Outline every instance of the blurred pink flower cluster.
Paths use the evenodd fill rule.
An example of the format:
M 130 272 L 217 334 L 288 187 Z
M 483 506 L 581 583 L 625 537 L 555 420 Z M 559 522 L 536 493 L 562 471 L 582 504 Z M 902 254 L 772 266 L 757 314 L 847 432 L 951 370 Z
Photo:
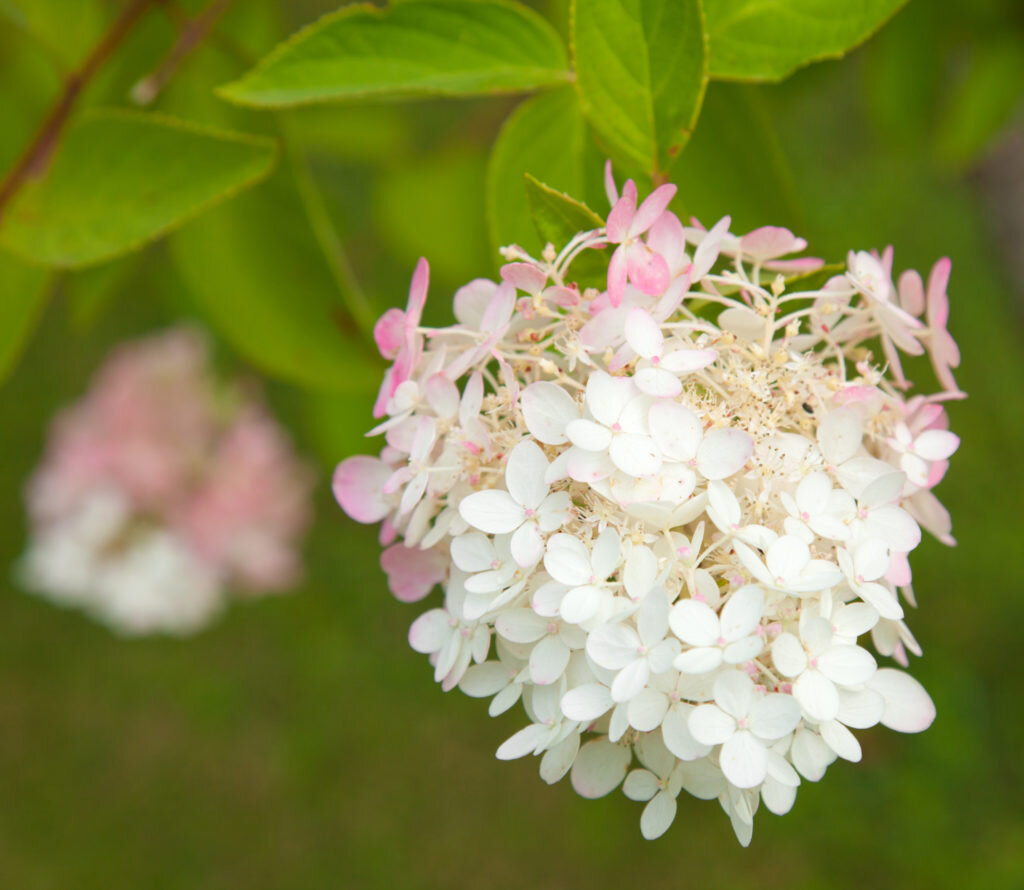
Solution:
M 298 460 L 287 437 L 254 392 L 240 385 L 222 386 L 210 372 L 206 341 L 193 329 L 177 329 L 117 348 L 96 375 L 87 394 L 54 420 L 44 459 L 26 488 L 32 539 L 21 570 L 28 587 L 53 600 L 85 608 L 123 633 L 188 632 L 201 627 L 224 605 L 228 589 L 257 593 L 288 589 L 298 581 L 302 569 L 299 543 L 310 521 L 311 471 Z

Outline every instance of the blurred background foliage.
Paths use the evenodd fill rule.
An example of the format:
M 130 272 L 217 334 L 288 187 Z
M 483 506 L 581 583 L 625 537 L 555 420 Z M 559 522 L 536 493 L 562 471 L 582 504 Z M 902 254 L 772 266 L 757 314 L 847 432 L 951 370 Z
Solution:
M 433 268 L 428 318 L 447 323 L 452 291 L 468 279 L 497 272 L 496 243 L 534 239 L 518 174 L 531 166 L 604 214 L 599 150 L 567 86 L 539 95 L 328 104 L 263 111 L 228 103 L 215 94 L 296 29 L 335 7 L 326 0 L 165 0 L 141 16 L 84 89 L 78 108 L 132 108 L 140 98 L 161 114 L 246 136 L 218 147 L 245 151 L 246 168 L 186 165 L 191 131 L 135 118 L 85 151 L 95 178 L 107 165 L 130 170 L 141 150 L 161 154 L 160 186 L 143 196 L 156 235 L 168 229 L 161 202 L 192 206 L 170 236 L 87 269 L 43 268 L 22 260 L 45 249 L 96 260 L 95 244 L 56 243 L 30 227 L 47 225 L 46 209 L 0 225 L 0 306 L 0 390 L 0 565 L 12 567 L 25 542 L 21 487 L 39 456 L 50 416 L 79 395 L 107 349 L 121 340 L 185 318 L 211 327 L 223 367 L 265 377 L 268 396 L 300 446 L 322 466 L 317 522 L 308 541 L 308 579 L 296 594 L 237 607 L 197 640 L 120 641 L 87 620 L 17 592 L 12 568 L 3 576 L 0 615 L 0 886 L 16 888 L 368 888 L 693 886 L 784 888 L 888 886 L 1019 888 L 1024 885 L 1021 743 L 1024 728 L 1015 655 L 1024 623 L 1024 589 L 1012 564 L 1024 531 L 1019 454 L 1024 438 L 1022 324 L 1024 301 L 1024 7 L 1016 0 L 915 0 L 845 60 L 804 67 L 781 84 L 711 82 L 694 135 L 669 172 L 680 191 L 674 208 L 710 223 L 730 212 L 736 232 L 769 223 L 789 226 L 810 240 L 812 254 L 839 261 L 849 248 L 896 245 L 896 267 L 927 269 L 941 254 L 953 257 L 951 328 L 965 354 L 958 381 L 971 397 L 949 409 L 963 444 L 939 493 L 955 517 L 956 550 L 925 541 L 913 566 L 921 608 L 910 621 L 926 653 L 912 668 L 937 700 L 939 720 L 920 738 L 868 731 L 863 764 L 836 763 L 821 784 L 804 783 L 791 815 L 759 815 L 751 849 L 740 849 L 717 805 L 689 800 L 664 840 L 644 843 L 636 826 L 640 809 L 617 793 L 596 802 L 538 780 L 535 762 L 497 763 L 492 751 L 522 723 L 515 712 L 490 721 L 481 702 L 439 691 L 422 657 L 407 649 L 404 631 L 418 612 L 391 599 L 376 564 L 374 532 L 344 519 L 325 485 L 337 460 L 361 449 L 380 368 L 364 333 L 385 307 L 404 304 L 412 266 L 424 254 Z M 11 168 L 74 71 L 129 4 L 103 0 L 0 0 L 0 171 Z M 111 207 L 138 200 L 151 171 L 140 166 L 135 184 L 75 212 L 75 229 L 100 238 Z M 565 39 L 570 19 L 566 0 L 533 4 Z M 68 144 L 89 125 L 88 113 L 72 119 Z M 626 157 L 619 171 L 649 178 Z M 262 179 L 216 207 L 212 201 Z M 551 125 L 523 130 L 525 117 Z

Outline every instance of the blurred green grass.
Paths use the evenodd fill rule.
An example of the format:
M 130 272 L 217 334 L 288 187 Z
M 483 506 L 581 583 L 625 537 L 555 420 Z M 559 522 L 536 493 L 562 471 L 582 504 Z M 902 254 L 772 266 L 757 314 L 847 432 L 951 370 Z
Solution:
M 782 87 L 743 92 L 742 103 L 755 99 L 760 128 L 745 129 L 735 87 L 713 87 L 706 115 L 675 177 L 687 209 L 709 222 L 730 211 L 740 229 L 774 221 L 799 226 L 814 254 L 840 260 L 847 249 L 895 244 L 897 268 L 926 268 L 944 252 L 953 258 L 951 326 L 965 357 L 958 379 L 972 398 L 949 409 L 963 445 L 938 493 L 953 513 L 959 547 L 949 550 L 927 540 L 913 557 L 919 608 L 909 620 L 926 653 L 912 668 L 934 696 L 940 717 L 925 735 L 907 738 L 880 728 L 863 734 L 865 762 L 835 764 L 820 784 L 804 783 L 791 815 L 759 814 L 751 849 L 741 850 L 717 805 L 684 798 L 676 823 L 662 841 L 644 842 L 638 830 L 639 807 L 617 793 L 599 801 L 581 801 L 564 782 L 550 789 L 536 776 L 536 760 L 498 763 L 492 753 L 523 721 L 519 709 L 491 721 L 484 703 L 439 691 L 424 658 L 408 649 L 404 634 L 419 610 L 393 601 L 377 567 L 375 533 L 345 520 L 326 490 L 331 464 L 355 447 L 369 420 L 367 398 L 309 397 L 282 385 L 269 386 L 270 397 L 303 448 L 323 461 L 317 521 L 308 543 L 308 580 L 296 594 L 237 605 L 195 640 L 122 641 L 84 618 L 18 592 L 9 570 L 25 542 L 20 489 L 39 455 L 52 412 L 78 395 L 110 345 L 194 312 L 158 247 L 113 276 L 115 295 L 93 323 L 82 322 L 81 299 L 103 305 L 103 287 L 71 284 L 55 297 L 21 366 L 0 391 L 0 566 L 7 567 L 0 588 L 0 888 L 118 888 L 401 888 L 750 887 L 804 890 L 895 886 L 1016 890 L 1024 885 L 1019 644 L 1024 624 L 1024 587 L 1014 561 L 1024 538 L 1024 490 L 1018 465 L 1024 434 L 1020 283 L 1010 279 L 985 202 L 968 174 L 933 160 L 928 145 L 942 107 L 942 64 L 924 74 L 913 50 L 938 14 L 918 0 L 879 37 L 848 60 L 805 70 Z M 463 278 L 492 270 L 482 240 L 481 147 L 458 148 L 475 108 L 451 106 L 431 124 L 439 154 L 413 162 L 397 149 L 359 211 L 344 206 L 351 170 L 318 167 L 330 207 L 339 219 L 362 220 L 354 237 L 377 247 L 361 271 L 394 303 L 404 303 L 406 270 L 421 251 L 438 253 L 433 312 L 444 318 L 446 296 Z M 440 222 L 425 229 L 397 219 L 411 186 Z M 400 107 L 385 114 L 398 141 L 425 122 L 424 113 Z M 428 180 L 410 181 L 419 169 L 436 171 Z

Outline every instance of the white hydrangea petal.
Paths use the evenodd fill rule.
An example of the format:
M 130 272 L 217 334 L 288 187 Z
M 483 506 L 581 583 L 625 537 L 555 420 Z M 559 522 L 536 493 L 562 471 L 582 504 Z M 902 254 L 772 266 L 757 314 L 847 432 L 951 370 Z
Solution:
M 613 700 L 619 703 L 628 702 L 641 692 L 650 678 L 650 669 L 646 658 L 636 658 L 618 673 L 611 687 L 611 692 Z
M 701 422 L 691 410 L 673 401 L 658 401 L 648 411 L 648 422 L 651 435 L 660 450 L 665 457 L 676 461 L 685 462 L 695 458 L 703 436 L 703 428 Z
M 807 656 L 803 646 L 798 638 L 790 633 L 786 632 L 779 635 L 772 644 L 771 650 L 773 663 L 778 671 L 784 676 L 790 678 L 799 676 L 807 667 Z
M 554 580 L 570 586 L 574 586 L 588 583 L 592 577 L 592 571 L 590 553 L 584 543 L 574 536 L 566 534 L 555 534 L 548 540 L 546 553 L 544 559 L 544 567 Z
M 870 687 L 881 694 L 885 702 L 885 710 L 880 723 L 899 732 L 911 733 L 922 732 L 930 726 L 936 715 L 935 705 L 925 689 L 914 677 L 902 671 L 891 668 L 880 668 L 869 682 Z
M 630 799 L 635 801 L 644 802 L 651 800 L 659 791 L 659 778 L 647 769 L 640 768 L 630 771 L 623 784 L 623 793 Z
M 860 448 L 863 435 L 863 419 L 857 411 L 851 408 L 840 408 L 830 412 L 819 423 L 817 434 L 818 442 L 826 461 L 830 464 L 837 466 L 852 458 Z
M 595 578 L 600 579 L 607 578 L 619 563 L 621 552 L 621 544 L 619 536 L 615 530 L 609 526 L 598 537 L 592 548 L 591 559 Z
M 494 489 L 471 493 L 459 503 L 459 512 L 463 519 L 473 527 L 489 534 L 504 534 L 514 531 L 523 522 L 525 515 L 522 507 L 508 492 Z
M 697 468 L 704 477 L 710 480 L 721 480 L 733 475 L 743 467 L 753 454 L 753 441 L 748 433 L 737 429 L 726 428 L 713 430 L 706 434 L 698 449 L 697 458 Z
M 567 691 L 561 700 L 561 709 L 566 718 L 584 723 L 588 723 L 600 717 L 613 707 L 614 703 L 608 687 L 597 683 L 588 683 L 576 687 Z
M 573 588 L 567 592 L 560 605 L 559 612 L 562 618 L 566 621 L 573 624 L 583 624 L 595 616 L 600 608 L 603 596 L 601 588 L 590 585 L 585 585 Z
M 662 588 L 654 588 L 643 600 L 637 614 L 637 629 L 641 642 L 648 648 L 655 646 L 663 640 L 669 628 L 669 602 L 667 594 Z
M 559 679 L 564 672 L 570 658 L 570 651 L 563 641 L 557 636 L 549 635 L 540 640 L 532 650 L 529 661 L 530 678 L 537 685 L 549 685 Z
M 572 510 L 572 502 L 570 494 L 564 491 L 560 491 L 549 495 L 544 499 L 537 511 L 537 522 L 541 531 L 549 533 L 558 529 L 568 520 Z
M 565 460 L 565 470 L 569 477 L 575 481 L 591 484 L 598 482 L 613 473 L 617 468 L 605 452 L 589 452 L 574 446 L 564 454 Z M 552 468 L 559 464 L 558 460 L 552 463 Z
M 856 638 L 863 634 L 868 632 L 878 623 L 879 617 L 877 610 L 865 603 L 854 602 L 842 606 L 836 610 L 832 620 L 835 632 L 839 636 Z
M 494 695 L 506 687 L 509 681 L 509 671 L 507 666 L 497 661 L 491 661 L 474 665 L 468 669 L 460 681 L 459 688 L 464 694 L 477 698 L 486 697 Z
M 914 441 L 914 451 L 925 460 L 938 461 L 949 459 L 959 446 L 960 440 L 957 435 L 947 430 L 933 429 L 919 434 Z
M 683 652 L 676 656 L 672 665 L 678 670 L 687 674 L 704 674 L 717 669 L 723 663 L 723 650 L 718 647 L 696 647 Z
M 882 536 L 892 551 L 907 553 L 919 545 L 922 537 L 920 528 L 911 515 L 901 508 L 895 505 L 888 505 L 872 509 L 870 516 L 870 525 L 873 530 L 877 530 Z
M 534 611 L 545 617 L 553 617 L 558 615 L 561 602 L 565 594 L 569 588 L 557 581 L 549 581 L 541 585 L 533 594 L 530 604 Z
M 688 599 L 675 603 L 669 614 L 669 623 L 673 632 L 684 642 L 692 646 L 703 647 L 714 646 L 721 632 L 718 616 L 707 604 L 698 600 Z
M 881 584 L 872 582 L 868 582 L 856 585 L 857 594 L 877 611 L 881 617 L 889 620 L 898 621 L 904 617 L 904 612 L 893 592 Z
M 612 432 L 608 427 L 594 421 L 585 419 L 571 420 L 565 429 L 566 436 L 572 444 L 586 451 L 595 452 L 602 452 L 608 449 L 612 439 Z
M 544 479 L 549 464 L 542 450 L 531 440 L 523 440 L 509 452 L 505 473 L 506 485 L 511 496 L 523 507 L 533 510 L 538 509 L 548 493 L 548 485 Z
M 727 534 L 736 529 L 742 520 L 742 513 L 738 500 L 726 484 L 720 481 L 711 481 L 708 486 L 708 493 L 709 505 L 708 514 L 720 531 Z
M 444 609 L 433 609 L 419 616 L 413 623 L 410 628 L 408 637 L 410 646 L 417 652 L 427 654 L 439 651 L 447 640 L 451 632 L 451 617 Z
M 809 474 L 803 478 L 797 488 L 796 495 L 796 502 L 800 510 L 812 515 L 824 511 L 827 507 L 829 495 L 832 491 L 832 482 L 825 473 L 818 471 Z
M 737 306 L 726 309 L 719 314 L 718 321 L 719 327 L 734 334 L 741 339 L 751 342 L 758 342 L 763 339 L 766 326 L 765 319 L 746 307 Z
M 857 686 L 867 682 L 874 673 L 877 666 L 874 658 L 867 650 L 855 645 L 834 645 L 817 657 L 817 669 L 835 683 L 847 686 Z
M 737 788 L 753 788 L 763 782 L 767 774 L 767 753 L 763 744 L 750 732 L 740 730 L 723 743 L 719 758 L 720 766 L 726 778 Z
M 681 348 L 664 352 L 661 359 L 660 366 L 674 374 L 686 374 L 703 369 L 717 360 L 719 353 L 713 349 L 698 349 Z
M 678 655 L 681 648 L 679 641 L 673 638 L 668 638 L 659 643 L 648 652 L 648 663 L 653 674 L 661 674 L 667 671 L 672 667 L 674 659 Z
M 604 371 L 596 370 L 591 373 L 586 385 L 586 398 L 587 406 L 594 418 L 600 423 L 610 427 L 619 420 L 620 415 L 628 402 L 635 394 L 631 381 L 627 378 L 613 377 Z
M 809 718 L 819 723 L 834 719 L 839 713 L 839 699 L 838 692 L 834 684 L 818 671 L 812 669 L 803 672 L 793 685 L 793 694 Z
M 623 581 L 627 595 L 636 600 L 643 598 L 651 589 L 654 585 L 658 574 L 658 563 L 657 558 L 651 549 L 643 545 L 639 545 L 632 548 L 625 562 L 623 573 Z
M 885 701 L 881 694 L 871 688 L 866 688 L 858 690 L 840 690 L 840 708 L 838 716 L 838 720 L 850 727 L 860 729 L 866 729 L 874 726 L 880 722 L 885 712 Z
M 852 762 L 860 762 L 862 755 L 861 746 L 851 731 L 837 720 L 830 720 L 821 724 L 819 728 L 823 740 L 839 757 Z
M 535 522 L 530 521 L 524 523 L 513 533 L 510 543 L 511 553 L 515 561 L 520 567 L 527 568 L 534 566 L 540 561 L 544 554 L 544 540 Z
M 736 722 L 734 718 L 720 709 L 717 705 L 709 704 L 697 706 L 690 714 L 688 720 L 688 727 L 691 735 L 697 742 L 707 745 L 715 745 L 723 743 L 736 732 Z
M 879 476 L 866 486 L 859 497 L 860 504 L 870 510 L 891 503 L 901 496 L 906 482 L 906 474 L 898 471 L 892 471 Z
M 652 476 L 660 469 L 662 462 L 661 454 L 654 442 L 649 436 L 626 433 L 615 435 L 609 447 L 609 456 L 616 467 L 629 476 L 638 477 Z
M 578 752 L 580 744 L 580 736 L 574 732 L 566 738 L 554 748 L 548 750 L 542 758 L 539 771 L 541 777 L 547 784 L 554 784 L 566 775 L 570 769 Z
M 689 716 L 695 710 L 694 706 L 684 703 L 678 703 L 669 708 L 662 721 L 661 727 L 664 744 L 672 754 L 684 761 L 691 761 L 706 756 L 711 750 L 710 746 L 697 741 L 693 736 L 689 727 Z
M 638 389 L 646 395 L 660 399 L 671 399 L 679 395 L 683 389 L 682 383 L 676 375 L 659 366 L 638 369 L 634 375 L 633 380 Z
M 791 695 L 773 693 L 765 696 L 754 703 L 750 711 L 749 723 L 751 731 L 761 739 L 775 740 L 787 735 L 795 729 L 801 717 L 800 707 Z
M 547 620 L 526 608 L 504 610 L 495 620 L 495 629 L 504 639 L 518 643 L 533 643 L 542 638 L 547 632 Z
M 797 794 L 797 788 L 782 783 L 769 776 L 764 783 L 761 789 L 761 798 L 768 810 L 776 815 L 785 815 L 791 810 L 795 802 Z
M 501 760 L 508 760 L 517 759 L 532 753 L 548 734 L 548 728 L 538 724 L 532 724 L 517 732 L 503 743 L 496 752 L 496 757 Z
M 757 657 L 764 648 L 764 641 L 762 637 L 752 634 L 726 646 L 723 651 L 723 658 L 726 663 L 734 665 L 743 664 Z
M 800 783 L 800 777 L 792 765 L 776 750 L 768 748 L 768 776 L 782 785 L 797 788 Z
M 723 608 L 720 616 L 721 636 L 730 641 L 736 641 L 751 634 L 760 623 L 764 607 L 764 594 L 760 587 L 753 585 L 744 585 L 732 594 Z
M 650 358 L 660 353 L 664 339 L 660 327 L 647 311 L 635 306 L 627 315 L 624 327 L 624 333 L 626 341 L 637 354 L 645 358 Z
M 765 555 L 765 562 L 769 573 L 776 579 L 784 579 L 784 582 L 796 577 L 800 574 L 810 561 L 810 553 L 807 544 L 792 535 L 783 535 L 770 547 Z
M 565 428 L 568 423 L 579 416 L 578 408 L 572 397 L 556 384 L 545 381 L 532 383 L 524 389 L 520 397 L 520 403 L 525 423 L 531 434 L 544 444 L 558 445 L 566 443 Z
M 472 532 L 455 537 L 451 544 L 451 553 L 453 561 L 458 568 L 465 572 L 480 572 L 490 569 L 496 556 L 492 542 L 483 534 L 476 532 Z
M 644 689 L 629 701 L 627 711 L 629 721 L 631 726 L 641 732 L 647 732 L 655 730 L 662 722 L 668 710 L 669 700 L 663 693 L 650 689 Z
M 817 733 L 807 729 L 801 729 L 795 734 L 790 753 L 794 766 L 806 780 L 817 782 L 823 777 L 828 767 L 836 758 L 835 753 L 828 747 Z
M 660 791 L 645 807 L 641 816 L 640 826 L 643 837 L 648 840 L 653 840 L 663 835 L 671 825 L 676 815 L 678 805 L 676 798 L 664 791 Z
M 518 702 L 522 692 L 522 686 L 518 683 L 514 683 L 499 692 L 492 701 L 488 709 L 489 716 L 495 717 L 506 712 L 510 709 Z
M 612 670 L 620 670 L 632 662 L 637 656 L 637 651 L 640 641 L 636 631 L 621 624 L 604 624 L 593 631 L 587 639 L 586 650 L 591 659 L 600 666 Z
M 725 671 L 717 677 L 714 684 L 714 699 L 718 706 L 726 713 L 737 719 L 744 717 L 749 714 L 750 710 L 756 699 L 754 683 L 748 675 L 740 671 Z
M 581 748 L 571 769 L 571 785 L 581 797 L 593 799 L 602 797 L 618 787 L 625 777 L 632 758 L 631 750 L 627 747 L 614 744 L 602 739 L 588 741 Z

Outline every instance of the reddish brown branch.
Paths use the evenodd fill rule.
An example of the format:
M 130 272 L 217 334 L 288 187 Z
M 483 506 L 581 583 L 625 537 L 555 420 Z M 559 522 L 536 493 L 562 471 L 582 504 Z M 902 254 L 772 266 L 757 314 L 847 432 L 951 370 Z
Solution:
M 0 222 L 5 207 L 27 179 L 45 169 L 53 154 L 65 125 L 82 91 L 111 56 L 146 11 L 161 0 L 133 0 L 106 32 L 79 67 L 66 76 L 60 95 L 45 117 L 25 150 L 0 183 Z

